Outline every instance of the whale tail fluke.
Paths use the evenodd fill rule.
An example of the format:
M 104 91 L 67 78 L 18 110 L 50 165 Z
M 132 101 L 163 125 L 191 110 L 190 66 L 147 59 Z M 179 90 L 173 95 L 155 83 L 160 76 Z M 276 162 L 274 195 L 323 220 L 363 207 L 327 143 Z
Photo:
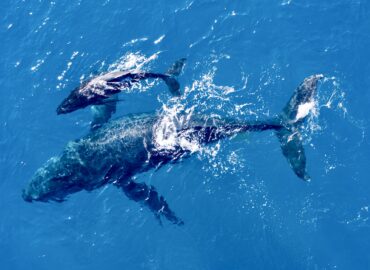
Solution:
M 186 58 L 182 58 L 178 60 L 167 70 L 166 74 L 172 76 L 179 76 L 181 73 L 185 64 L 186 60 Z
M 176 77 L 180 75 L 184 67 L 186 60 L 186 58 L 182 58 L 178 60 L 168 69 L 163 78 L 170 91 L 173 96 L 180 96 L 181 94 L 179 90 L 180 89 L 180 85 L 176 78 Z
M 282 127 L 276 130 L 276 134 L 279 140 L 283 154 L 286 158 L 294 172 L 298 177 L 306 181 L 311 180 L 306 170 L 306 158 L 301 135 L 299 131 L 299 127 L 307 118 L 309 114 L 315 106 L 315 102 L 314 98 L 317 91 L 318 82 L 325 76 L 320 74 L 318 75 L 314 75 L 307 77 L 295 91 L 293 95 L 287 103 L 279 117 L 279 120 Z
M 299 131 L 295 131 L 284 127 L 275 132 L 278 137 L 283 154 L 286 158 L 292 169 L 297 176 L 303 180 L 308 181 L 310 180 L 310 176 L 308 174 L 306 170 L 306 159 L 305 152 L 303 147 L 301 135 L 300 135 Z
M 170 92 L 173 96 L 180 96 L 181 94 L 180 89 L 180 85 L 176 78 L 169 76 L 167 76 L 163 78 L 163 79 L 167 86 Z

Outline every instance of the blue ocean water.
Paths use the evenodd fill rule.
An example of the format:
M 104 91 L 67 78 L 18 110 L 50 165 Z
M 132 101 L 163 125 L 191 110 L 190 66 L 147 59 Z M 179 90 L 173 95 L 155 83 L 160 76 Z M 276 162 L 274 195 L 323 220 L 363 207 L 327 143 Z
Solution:
M 324 1 L 320 0 L 287 0 L 213 1 L 209 0 L 159 1 L 78 0 L 74 1 L 49 1 L 3 0 L 0 4 L 2 15 L 0 19 L 0 176 L 0 269 L 255 269 L 370 269 L 370 186 L 367 170 L 370 164 L 369 126 L 370 84 L 368 77 L 370 72 L 370 2 L 361 0 Z M 272 132 L 248 134 L 202 148 L 190 158 L 137 176 L 138 181 L 153 184 L 186 224 L 180 227 L 166 222 L 161 227 L 150 211 L 129 200 L 117 189 L 109 186 L 89 193 L 81 192 L 71 196 L 63 203 L 27 203 L 22 200 L 21 191 L 38 168 L 51 157 L 59 154 L 67 143 L 88 133 L 91 116 L 88 109 L 61 116 L 55 114 L 56 107 L 80 81 L 93 74 L 114 70 L 139 67 L 145 70 L 164 71 L 177 59 L 187 57 L 187 65 L 179 78 L 184 96 L 176 103 L 171 100 L 164 83 L 148 82 L 140 88 L 123 95 L 116 116 L 137 112 L 158 111 L 172 113 L 177 110 L 244 119 L 260 119 L 279 113 L 297 86 L 309 75 L 323 73 L 325 78 L 319 89 L 315 110 L 303 133 L 311 182 L 303 182 L 294 175 L 282 154 L 277 140 Z

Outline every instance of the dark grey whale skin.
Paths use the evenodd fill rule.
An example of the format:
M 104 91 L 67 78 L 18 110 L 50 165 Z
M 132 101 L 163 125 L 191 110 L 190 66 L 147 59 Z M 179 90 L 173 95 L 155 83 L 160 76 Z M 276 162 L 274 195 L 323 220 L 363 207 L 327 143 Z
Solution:
M 116 104 L 117 100 L 113 99 L 115 95 L 127 89 L 132 87 L 132 85 L 146 79 L 160 79 L 165 82 L 170 92 L 173 96 L 180 96 L 180 85 L 176 78 L 180 75 L 185 64 L 186 58 L 181 58 L 172 65 L 166 73 L 156 73 L 137 70 L 120 71 L 108 72 L 94 77 L 83 83 L 72 91 L 67 98 L 66 97 L 57 108 L 57 114 L 66 114 L 93 105 Z
M 136 183 L 131 178 L 140 173 L 187 156 L 189 151 L 179 146 L 171 149 L 157 150 L 155 143 L 155 127 L 160 118 L 152 114 L 141 114 L 128 116 L 110 122 L 80 139 L 69 143 L 60 156 L 51 158 L 42 168 L 38 169 L 28 186 L 23 192 L 23 198 L 27 201 L 62 201 L 70 194 L 83 190 L 91 191 L 107 184 L 112 183 L 123 190 L 130 199 L 143 202 L 154 212 L 159 215 L 163 215 L 168 219 L 177 224 L 181 222 L 169 208 L 165 200 L 156 193 L 155 188 Z M 262 123 L 245 124 L 228 123 L 215 119 L 199 117 L 178 131 L 178 137 L 182 136 L 192 141 L 196 140 L 200 144 L 208 143 L 246 131 L 260 131 L 270 129 L 277 129 L 281 125 Z
M 160 129 L 162 117 L 155 114 L 137 114 L 123 117 L 119 119 L 110 121 L 82 138 L 68 143 L 61 155 L 50 159 L 44 166 L 37 170 L 27 187 L 23 191 L 23 199 L 28 202 L 37 201 L 47 202 L 52 201 L 62 202 L 71 194 L 84 190 L 91 191 L 107 184 L 113 184 L 122 190 L 128 198 L 141 203 L 150 209 L 158 218 L 162 216 L 175 224 L 184 224 L 169 207 L 164 198 L 158 194 L 154 187 L 141 183 L 136 183 L 132 178 L 138 174 L 156 168 L 170 162 L 178 161 L 184 157 L 190 156 L 190 152 L 179 145 L 169 148 L 162 149 L 156 144 L 164 131 Z M 206 144 L 244 132 L 257 132 L 272 130 L 278 136 L 283 153 L 296 175 L 303 180 L 309 180 L 306 170 L 306 158 L 297 126 L 303 123 L 304 119 L 296 120 L 299 104 L 310 102 L 316 92 L 317 81 L 321 79 L 322 75 L 316 75 L 307 78 L 298 88 L 280 115 L 267 121 L 253 122 L 239 122 L 232 120 L 226 120 L 205 116 L 194 116 L 188 121 L 177 125 L 176 138 L 185 138 L 189 141 Z

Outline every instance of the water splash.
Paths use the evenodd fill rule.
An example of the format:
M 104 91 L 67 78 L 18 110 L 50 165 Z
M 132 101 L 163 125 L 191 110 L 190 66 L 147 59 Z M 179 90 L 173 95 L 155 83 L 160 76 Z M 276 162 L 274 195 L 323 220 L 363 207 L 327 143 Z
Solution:
M 215 78 L 217 75 L 217 67 L 211 67 L 208 72 L 203 73 L 198 79 L 194 80 L 191 84 L 184 87 L 184 93 L 182 97 L 169 100 L 158 99 L 163 104 L 160 112 L 162 120 L 157 125 L 157 144 L 160 149 L 173 149 L 179 146 L 183 149 L 193 153 L 196 152 L 198 158 L 205 162 L 203 169 L 208 172 L 212 172 L 213 177 L 218 177 L 224 174 L 231 174 L 245 167 L 243 159 L 243 155 L 239 155 L 237 151 L 229 149 L 228 152 L 223 152 L 222 144 L 226 141 L 220 141 L 214 144 L 208 145 L 200 145 L 198 141 L 191 140 L 183 137 L 180 138 L 176 137 L 176 130 L 190 120 L 193 115 L 200 114 L 220 119 L 249 120 L 255 120 L 259 118 L 271 117 L 270 112 L 265 110 L 265 104 L 262 97 L 263 87 L 285 79 L 281 76 L 278 68 L 274 66 L 272 72 L 267 72 L 263 73 L 260 79 L 260 85 L 257 90 L 247 88 L 248 75 L 242 74 L 243 83 L 242 88 L 246 93 L 241 93 L 244 95 L 251 95 L 251 90 L 253 97 L 258 99 L 257 105 L 263 105 L 258 109 L 253 102 L 241 102 L 237 95 L 240 90 L 233 86 L 215 84 Z M 325 77 L 315 100 L 301 106 L 298 111 L 297 118 L 302 118 L 307 116 L 307 122 L 300 127 L 300 132 L 303 138 L 305 144 L 309 144 L 314 147 L 311 141 L 314 137 L 325 129 L 325 125 L 319 118 L 320 110 L 327 109 L 338 111 L 342 113 L 344 117 L 348 112 L 345 105 L 345 94 L 338 81 L 335 77 Z M 335 169 L 336 165 L 330 164 L 328 166 L 329 170 Z
M 307 120 L 306 124 L 301 126 L 301 133 L 303 136 L 306 143 L 311 142 L 314 136 L 321 133 L 325 130 L 325 125 L 324 121 L 319 118 L 321 110 L 326 109 L 331 110 L 340 114 L 344 119 L 347 115 L 348 111 L 346 107 L 345 92 L 342 88 L 340 84 L 339 79 L 335 77 L 330 77 L 327 76 L 322 80 L 322 84 L 319 88 L 316 98 L 302 109 L 302 114 L 307 113 L 307 109 L 309 111 Z
M 369 228 L 370 226 L 370 218 L 369 205 L 364 205 L 366 206 L 363 206 L 351 217 L 341 222 L 347 225 L 350 225 L 350 229 L 351 228 L 354 230 L 358 230 L 365 227 Z
M 141 71 L 147 71 L 151 69 L 152 64 L 158 57 L 161 52 L 157 52 L 147 57 L 139 51 L 137 52 L 129 52 L 122 56 L 115 62 L 109 65 L 108 72 L 122 71 L 126 71 L 131 70 L 134 72 Z M 157 80 L 145 80 L 138 83 L 133 83 L 131 87 L 125 90 L 125 92 L 130 93 L 136 91 L 145 92 L 156 84 Z
M 190 86 L 185 86 L 183 96 L 179 98 L 173 98 L 169 100 L 159 97 L 159 100 L 162 104 L 162 108 L 159 110 L 160 118 L 155 128 L 156 145 L 158 149 L 163 150 L 167 149 L 172 150 L 179 146 L 183 150 L 193 153 L 197 152 L 197 158 L 205 162 L 203 169 L 206 171 L 212 171 L 214 177 L 227 173 L 234 172 L 244 166 L 243 162 L 236 150 L 229 153 L 224 153 L 229 157 L 225 160 L 220 153 L 222 141 L 209 145 L 202 145 L 191 137 L 179 136 L 176 131 L 185 127 L 195 115 L 205 115 L 217 119 L 222 119 L 229 118 L 236 119 L 244 114 L 250 104 L 246 103 L 240 104 L 235 104 L 232 99 L 232 95 L 237 91 L 233 86 L 223 85 L 219 85 L 214 82 L 217 70 L 214 66 L 211 70 L 201 75 L 200 78 L 192 82 Z
M 292 0 L 283 0 L 281 3 L 282 6 L 289 5 L 292 3 Z
M 109 64 L 108 71 L 111 72 L 116 71 L 137 70 L 146 70 L 150 67 L 150 63 L 158 58 L 160 52 L 157 52 L 147 57 L 143 54 L 140 52 L 128 52 L 117 60 L 117 61 L 110 65 Z
M 189 151 L 192 153 L 200 150 L 201 147 L 198 142 L 190 139 L 185 136 L 179 136 L 177 131 L 185 127 L 190 120 L 192 116 L 194 108 L 190 108 L 186 109 L 185 106 L 180 103 L 176 102 L 169 106 L 163 103 L 160 119 L 154 127 L 155 140 L 154 144 L 159 151 L 174 150 L 179 147 L 185 151 Z

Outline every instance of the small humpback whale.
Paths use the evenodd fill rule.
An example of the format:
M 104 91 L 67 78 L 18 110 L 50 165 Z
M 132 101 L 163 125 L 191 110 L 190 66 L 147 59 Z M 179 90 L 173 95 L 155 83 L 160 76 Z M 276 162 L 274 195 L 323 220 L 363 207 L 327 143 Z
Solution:
M 118 99 L 110 98 L 114 95 L 123 91 L 124 89 L 131 88 L 133 84 L 137 83 L 142 80 L 149 79 L 162 79 L 166 84 L 170 92 L 173 96 L 180 96 L 180 85 L 176 78 L 181 72 L 185 63 L 186 59 L 182 58 L 175 62 L 171 68 L 164 74 L 147 72 L 138 70 L 118 71 L 106 73 L 95 77 L 83 83 L 78 87 L 74 89 L 66 99 L 64 99 L 57 109 L 57 114 L 66 114 L 86 107 L 90 105 L 101 105 L 110 103 L 112 108 L 114 107 Z
M 153 186 L 135 181 L 135 176 L 143 172 L 161 167 L 166 164 L 178 162 L 191 155 L 192 151 L 185 147 L 180 143 L 163 148 L 159 147 L 162 139 L 167 134 L 164 126 L 161 121 L 163 116 L 155 114 L 128 115 L 108 122 L 99 128 L 93 130 L 83 138 L 68 143 L 61 155 L 51 158 L 44 166 L 37 170 L 27 187 L 23 191 L 23 199 L 28 202 L 38 201 L 45 202 L 51 201 L 62 202 L 70 195 L 83 190 L 90 191 L 111 183 L 121 190 L 129 199 L 140 203 L 152 211 L 158 219 L 162 217 L 175 224 L 182 225 L 183 221 L 170 208 L 166 201 Z M 314 75 L 305 79 L 295 92 L 283 110 L 281 114 L 265 121 L 240 121 L 221 119 L 209 116 L 192 116 L 190 120 L 177 123 L 177 131 L 172 132 L 176 137 L 176 142 L 186 141 L 201 144 L 210 144 L 233 135 L 246 132 L 259 132 L 271 130 L 277 135 L 283 153 L 295 174 L 304 181 L 310 179 L 306 169 L 306 159 L 299 128 L 305 121 L 310 113 L 307 109 L 309 104 L 313 104 L 318 83 L 323 75 Z

